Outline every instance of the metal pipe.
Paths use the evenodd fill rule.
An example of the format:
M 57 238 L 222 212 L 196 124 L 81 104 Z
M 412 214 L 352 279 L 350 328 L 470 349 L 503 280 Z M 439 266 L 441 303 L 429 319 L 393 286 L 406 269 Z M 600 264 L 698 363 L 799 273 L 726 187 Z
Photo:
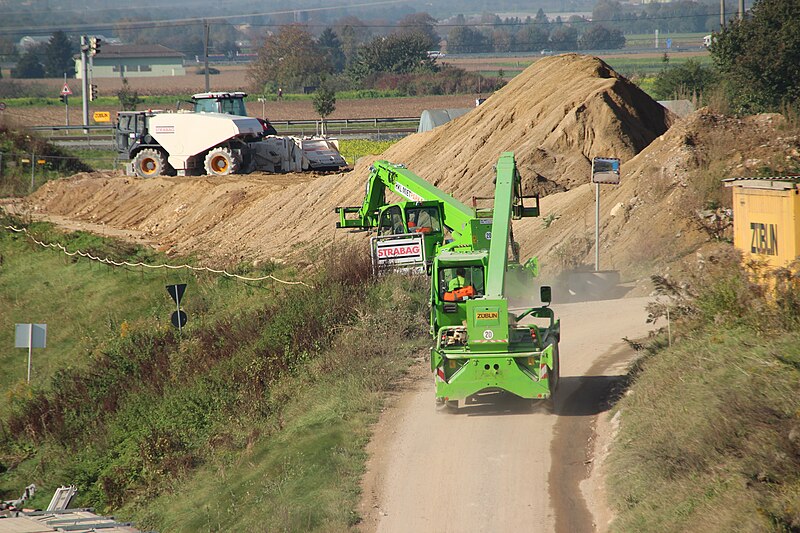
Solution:
M 596 222 L 595 233 L 595 272 L 598 272 L 600 269 L 600 258 L 599 248 L 600 244 L 599 237 L 600 215 L 600 184 L 596 182 L 596 192 L 595 197 L 596 201 L 595 224 Z
M 81 60 L 82 110 L 83 126 L 89 126 L 89 121 L 88 94 L 89 92 L 88 67 L 88 39 L 86 35 L 82 35 L 80 48 L 81 50 Z

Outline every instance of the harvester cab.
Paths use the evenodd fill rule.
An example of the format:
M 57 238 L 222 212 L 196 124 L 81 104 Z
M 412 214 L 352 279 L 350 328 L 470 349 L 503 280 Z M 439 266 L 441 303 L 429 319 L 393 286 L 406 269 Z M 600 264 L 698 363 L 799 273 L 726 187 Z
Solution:
M 191 98 L 193 105 L 193 111 L 196 113 L 216 113 L 233 115 L 238 116 L 248 116 L 244 99 L 248 94 L 244 92 L 208 92 L 194 94 Z M 266 118 L 256 117 L 264 129 L 264 135 L 279 135 L 275 129 Z

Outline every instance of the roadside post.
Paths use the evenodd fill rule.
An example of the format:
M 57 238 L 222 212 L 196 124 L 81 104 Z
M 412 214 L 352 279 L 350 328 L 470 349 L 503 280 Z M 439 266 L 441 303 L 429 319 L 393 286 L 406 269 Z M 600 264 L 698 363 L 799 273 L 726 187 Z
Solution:
M 182 331 L 182 327 L 187 323 L 188 318 L 186 313 L 180 309 L 180 303 L 185 292 L 187 284 L 175 284 L 166 286 L 167 291 L 176 304 L 176 311 L 171 316 L 171 321 L 174 327 L 176 327 L 179 331 L 179 335 Z
M 31 376 L 32 356 L 32 348 L 46 348 L 46 338 L 47 324 L 28 324 L 15 324 L 15 348 L 28 348 L 27 375 L 27 382 L 30 383 Z
M 607 184 L 618 185 L 620 182 L 620 161 L 618 158 L 596 157 L 592 161 L 592 175 L 591 182 L 595 183 L 596 189 L 595 197 L 596 201 L 595 220 L 596 224 L 595 233 L 595 272 L 600 272 L 600 260 L 599 256 L 600 244 L 599 233 L 600 235 L 600 184 Z
M 69 120 L 69 96 L 73 94 L 67 83 L 66 75 L 65 73 L 64 80 L 64 84 L 62 89 L 60 92 L 60 99 L 65 105 L 65 125 L 68 126 L 70 125 Z

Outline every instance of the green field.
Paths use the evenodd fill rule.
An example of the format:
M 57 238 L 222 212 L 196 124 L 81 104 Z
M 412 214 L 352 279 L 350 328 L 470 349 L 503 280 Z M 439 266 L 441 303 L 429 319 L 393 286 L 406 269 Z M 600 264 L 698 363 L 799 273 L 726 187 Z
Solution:
M 777 274 L 772 295 L 751 281 L 751 273 L 741 262 L 730 246 L 704 255 L 708 262 L 689 276 L 658 282 L 659 292 L 666 303 L 652 308 L 663 330 L 648 346 L 632 375 L 633 385 L 617 406 L 621 427 L 609 460 L 609 494 L 617 515 L 611 531 L 626 533 L 645 531 L 682 532 L 721 532 L 736 531 L 795 532 L 800 521 L 800 334 L 800 296 L 796 264 L 789 275 Z M 672 322 L 669 334 L 664 327 L 668 315 Z M 665 316 L 665 306 L 672 312 Z
M 663 56 L 659 58 L 614 57 L 604 59 L 615 71 L 629 78 L 634 77 L 648 77 L 656 75 L 663 69 L 680 65 L 691 59 L 698 62 L 704 66 L 712 66 L 712 60 L 710 55 L 704 55 L 688 57 L 681 56 L 674 57 L 667 54 L 668 61 L 663 61 Z
M 378 417 L 383 391 L 392 385 L 428 341 L 423 280 L 408 277 L 373 280 L 367 252 L 359 249 L 320 258 L 315 269 L 301 274 L 290 267 L 238 265 L 228 270 L 247 276 L 275 275 L 288 280 L 302 280 L 311 286 L 286 286 L 268 281 L 248 282 L 206 273 L 102 265 L 36 245 L 23 234 L 0 230 L 0 317 L 5 324 L 36 322 L 48 324 L 48 348 L 34 351 L 32 383 L 25 384 L 26 350 L 6 350 L 0 361 L 0 410 L 0 499 L 15 498 L 28 483 L 40 487 L 30 505 L 44 507 L 59 484 L 76 484 L 80 490 L 74 504 L 135 521 L 139 528 L 187 532 L 211 530 L 345 531 L 359 521 L 356 510 L 370 424 Z M 82 233 L 63 235 L 46 224 L 28 226 L 38 239 L 122 260 L 158 263 L 165 259 L 147 250 Z M 190 318 L 181 335 L 169 322 L 175 306 L 164 285 L 188 283 L 182 307 Z M 13 328 L 4 328 L 0 341 L 13 346 Z M 3 225 L 24 226 L 23 220 L 3 219 Z M 171 262 L 193 262 L 191 258 L 171 258 Z

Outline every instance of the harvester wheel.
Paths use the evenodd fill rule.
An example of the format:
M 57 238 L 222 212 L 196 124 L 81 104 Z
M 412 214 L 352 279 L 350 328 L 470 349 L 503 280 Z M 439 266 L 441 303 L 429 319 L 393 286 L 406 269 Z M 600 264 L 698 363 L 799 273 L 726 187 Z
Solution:
M 233 174 L 239 171 L 240 167 L 240 162 L 230 149 L 221 147 L 210 150 L 205 159 L 205 169 L 208 175 L 220 175 L 218 176 Z
M 167 164 L 163 153 L 155 149 L 144 149 L 137 153 L 133 161 L 133 165 L 136 175 L 144 178 L 148 178 L 167 174 Z

